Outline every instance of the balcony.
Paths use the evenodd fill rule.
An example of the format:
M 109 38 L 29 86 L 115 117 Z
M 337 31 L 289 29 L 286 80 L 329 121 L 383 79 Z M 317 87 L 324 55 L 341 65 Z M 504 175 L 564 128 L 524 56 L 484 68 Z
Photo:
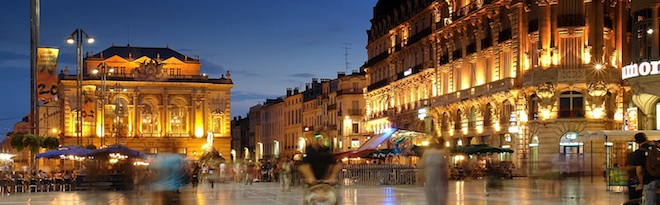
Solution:
M 390 54 L 388 52 L 384 52 L 378 55 L 373 57 L 374 58 L 369 59 L 365 65 L 365 67 L 369 67 L 372 66 L 378 62 L 379 62 L 386 59 Z
M 389 84 L 389 83 L 388 79 L 385 79 L 378 81 L 372 84 L 367 87 L 367 90 L 370 91 L 377 90 L 375 89 L 381 88 Z
M 400 80 L 407 77 L 420 72 L 423 70 L 422 64 L 418 64 L 411 68 L 410 71 L 406 70 L 406 71 L 398 73 L 397 76 L 397 80 Z M 411 73 L 406 73 L 409 72 Z
M 591 76 L 591 71 L 589 70 L 589 66 L 584 66 L 583 68 L 571 69 L 561 69 L 553 67 L 545 69 L 537 68 L 531 70 L 523 74 L 523 86 L 532 86 L 548 82 L 571 83 L 579 83 L 591 81 L 594 76 Z M 599 80 L 603 80 L 606 82 L 619 82 L 621 78 L 621 73 L 615 69 L 602 69 L 598 74 Z
M 338 90 L 337 92 L 337 96 L 339 96 L 347 94 L 363 94 L 363 93 L 362 89 L 352 88 L 350 89 L 346 89 Z
M 363 114 L 363 109 L 348 109 L 346 114 L 348 115 L 355 116 L 362 116 Z
M 562 15 L 558 15 L 557 17 L 557 21 L 558 27 L 579 27 L 584 26 L 586 25 L 585 18 L 583 14 L 566 14 Z
M 408 45 L 411 45 L 419 41 L 425 37 L 426 37 L 431 34 L 431 28 L 429 27 L 417 33 L 408 39 Z
M 433 99 L 433 107 L 442 106 L 448 105 L 454 103 L 459 102 L 466 99 L 476 98 L 482 96 L 490 95 L 495 93 L 504 92 L 510 90 L 514 87 L 514 78 L 506 78 L 500 80 L 489 83 L 471 88 L 455 92 L 442 95 L 437 97 Z

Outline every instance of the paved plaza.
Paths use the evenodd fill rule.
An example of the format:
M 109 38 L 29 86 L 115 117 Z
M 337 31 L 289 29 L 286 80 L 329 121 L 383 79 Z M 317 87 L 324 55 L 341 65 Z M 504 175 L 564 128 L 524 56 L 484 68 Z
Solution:
M 137 205 L 152 204 L 156 205 L 167 204 L 195 205 L 210 204 L 228 204 L 255 205 L 259 204 L 280 205 L 301 204 L 302 187 L 295 187 L 289 192 L 281 192 L 276 182 L 264 182 L 251 185 L 245 185 L 241 183 L 231 183 L 215 184 L 213 190 L 209 184 L 203 183 L 195 190 L 188 185 L 182 188 L 178 196 L 179 200 L 175 202 L 164 200 L 161 195 L 151 192 L 140 194 L 134 192 L 104 191 L 41 192 L 31 193 L 19 193 L 0 196 L 0 204 L 42 204 L 65 205 L 77 204 L 86 205 L 108 205 L 133 204 Z M 572 205 L 619 205 L 626 201 L 626 194 L 621 192 L 618 188 L 612 189 L 617 191 L 607 191 L 606 186 L 602 178 L 596 178 L 593 183 L 589 178 L 558 180 L 546 180 L 522 178 L 521 179 L 505 180 L 503 189 L 490 191 L 489 197 L 484 193 L 484 180 L 450 181 L 450 204 L 463 205 L 508 205 L 512 204 L 531 205 L 557 205 L 561 204 Z M 349 205 L 411 205 L 426 204 L 422 186 L 345 186 L 338 189 L 341 196 L 342 204 Z

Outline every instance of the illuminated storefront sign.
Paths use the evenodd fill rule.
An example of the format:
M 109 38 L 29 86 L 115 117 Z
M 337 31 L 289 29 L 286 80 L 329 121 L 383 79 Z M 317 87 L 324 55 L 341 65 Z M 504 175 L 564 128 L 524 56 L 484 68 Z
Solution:
M 660 65 L 660 60 L 655 60 L 657 61 L 643 62 L 642 62 L 638 64 L 636 63 L 624 66 L 622 69 L 622 79 L 626 79 L 634 77 L 642 76 L 653 75 L 659 74 L 658 67 L 659 63 Z
M 627 113 L 625 125 L 624 130 L 636 130 L 638 129 L 637 126 L 638 121 L 637 116 L 638 118 L 637 108 L 635 107 L 631 108 L 629 108 L 627 109 Z

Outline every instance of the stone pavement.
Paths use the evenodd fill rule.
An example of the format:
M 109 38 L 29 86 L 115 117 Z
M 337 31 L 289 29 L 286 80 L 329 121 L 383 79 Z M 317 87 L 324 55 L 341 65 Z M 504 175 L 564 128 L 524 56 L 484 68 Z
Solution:
M 212 189 L 209 184 L 203 183 L 195 190 L 190 185 L 183 187 L 176 202 L 165 200 L 163 196 L 153 192 L 139 194 L 135 192 L 105 191 L 42 192 L 32 193 L 19 193 L 0 196 L 0 204 L 41 204 L 64 205 L 78 204 L 85 205 L 111 205 L 129 204 L 141 205 L 148 204 L 161 205 L 170 204 L 191 205 L 214 204 L 227 204 L 256 205 L 260 204 L 277 205 L 301 204 L 302 187 L 295 187 L 289 192 L 281 192 L 276 182 L 263 182 L 250 185 L 245 185 L 241 183 L 228 183 L 218 184 Z M 496 190 L 491 190 L 488 197 L 484 191 L 484 180 L 450 181 L 450 196 L 449 200 L 450 204 L 463 205 L 507 205 L 512 204 L 533 205 L 580 205 L 584 204 L 595 205 L 619 205 L 626 201 L 627 195 L 620 191 L 606 191 L 606 187 L 602 178 L 596 178 L 594 183 L 589 178 L 558 180 L 542 180 L 523 178 L 504 181 L 504 187 Z M 350 205 L 409 205 L 426 204 L 422 186 L 343 186 L 338 189 L 343 204 Z

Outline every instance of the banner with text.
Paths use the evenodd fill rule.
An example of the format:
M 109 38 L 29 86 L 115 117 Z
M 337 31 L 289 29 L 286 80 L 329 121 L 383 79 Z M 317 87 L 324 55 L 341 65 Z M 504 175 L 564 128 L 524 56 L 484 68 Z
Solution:
M 53 48 L 40 47 L 37 49 L 37 53 L 36 70 L 37 74 L 36 79 L 37 99 L 41 102 L 46 103 L 52 101 L 56 101 L 58 97 L 58 90 L 57 83 L 58 85 L 57 68 L 57 64 L 59 49 Z

